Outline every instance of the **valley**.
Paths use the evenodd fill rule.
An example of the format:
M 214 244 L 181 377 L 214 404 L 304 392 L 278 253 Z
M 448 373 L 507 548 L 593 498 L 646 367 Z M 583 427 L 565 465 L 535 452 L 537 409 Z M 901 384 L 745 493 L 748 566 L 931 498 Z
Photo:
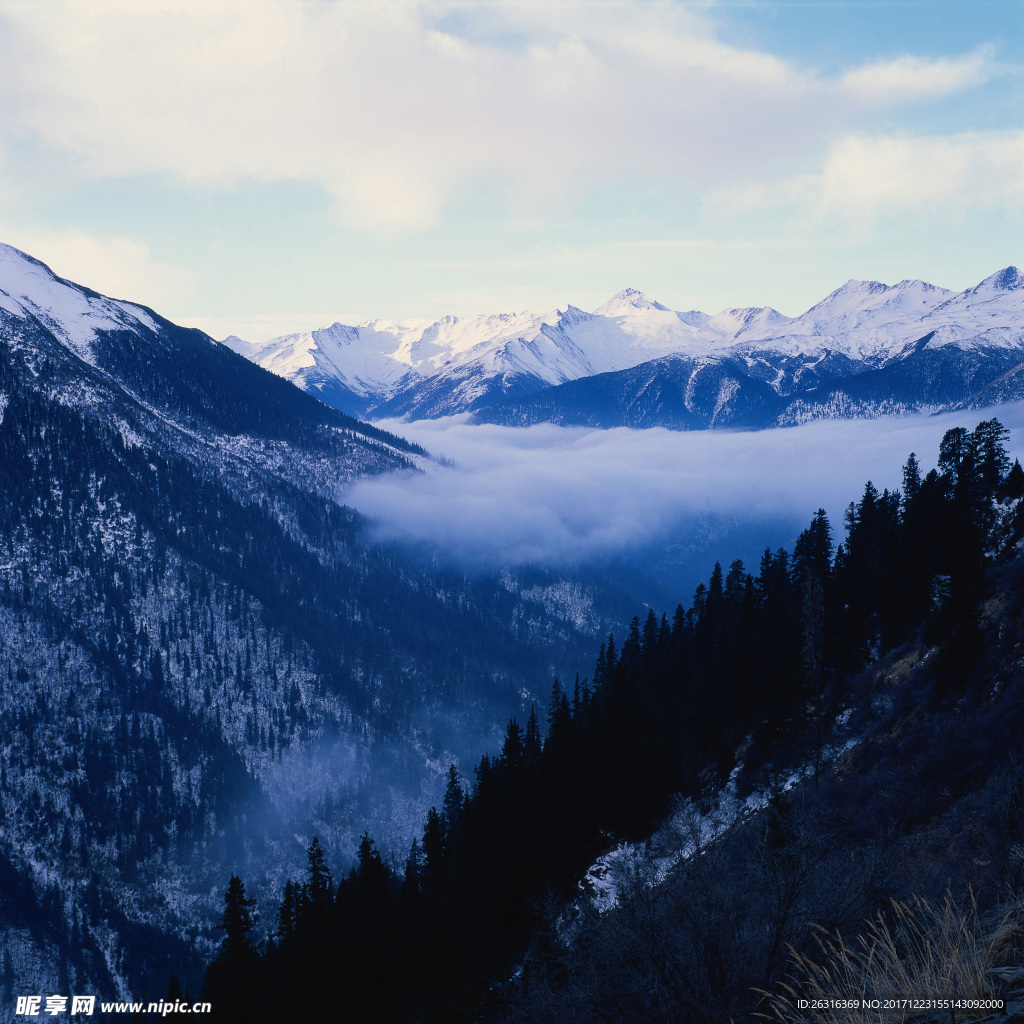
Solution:
M 234 875 L 271 918 L 290 882 L 294 899 L 314 838 L 327 871 L 341 881 L 354 861 L 396 893 L 403 875 L 429 906 L 440 897 L 415 867 L 415 844 L 434 804 L 455 859 L 457 804 L 482 815 L 473 855 L 525 874 L 517 899 L 536 901 L 540 885 L 573 886 L 610 839 L 642 839 L 657 823 L 673 790 L 708 800 L 732 770 L 746 730 L 760 739 L 743 755 L 748 786 L 787 765 L 785 715 L 809 728 L 782 678 L 799 645 L 801 615 L 785 552 L 814 510 L 853 529 L 868 513 L 847 503 L 864 480 L 900 526 L 907 451 L 935 451 L 960 435 L 981 452 L 984 426 L 1002 415 L 1003 458 L 1020 450 L 1024 405 L 1007 400 L 976 428 L 978 410 L 865 418 L 840 403 L 800 426 L 705 431 L 547 422 L 512 428 L 467 411 L 442 419 L 357 421 L 194 330 L 59 278 L 31 257 L 5 246 L 0 251 L 0 717 L 0 866 L 7 894 L 0 906 L 0 981 L 8 997 L 40 991 L 92 991 L 112 999 L 180 991 L 198 995 L 220 948 L 224 885 Z M 483 791 L 492 756 L 497 787 L 525 813 L 532 802 L 507 773 L 521 741 L 540 772 L 562 699 L 582 730 L 588 701 L 597 709 L 585 743 L 616 746 L 597 790 L 570 812 L 562 775 L 542 813 L 574 827 L 546 869 L 535 863 L 530 828 L 500 819 Z M 734 605 L 743 587 L 766 616 L 756 634 L 775 681 L 757 698 L 745 668 L 727 687 L 744 695 L 740 712 L 685 701 L 656 650 L 687 649 L 710 594 L 724 587 Z M 837 673 L 852 673 L 917 628 L 908 620 L 883 628 L 861 604 L 855 624 L 836 610 Z M 513 900 L 476 968 L 487 974 L 521 954 L 537 923 Z M 452 951 L 474 944 L 477 925 L 456 908 L 444 919 Z M 1019 525 L 1007 490 L 998 549 L 1009 559 Z M 850 585 L 840 550 L 817 570 L 833 589 Z M 633 760 L 660 709 L 671 708 L 655 747 Z M 948 465 L 932 499 L 936 509 L 956 508 Z M 465 862 L 483 905 L 496 897 L 490 878 Z M 943 565 L 917 568 L 916 604 Z M 611 720 L 632 731 L 627 745 L 603 732 Z M 666 693 L 639 698 L 642 677 Z M 481 994 L 467 982 L 460 1014 Z M 673 749 L 685 733 L 689 752 L 678 764 Z M 448 998 L 424 978 L 427 1002 Z M 699 670 L 719 679 L 712 654 Z M 279 934 L 265 917 L 263 940 Z

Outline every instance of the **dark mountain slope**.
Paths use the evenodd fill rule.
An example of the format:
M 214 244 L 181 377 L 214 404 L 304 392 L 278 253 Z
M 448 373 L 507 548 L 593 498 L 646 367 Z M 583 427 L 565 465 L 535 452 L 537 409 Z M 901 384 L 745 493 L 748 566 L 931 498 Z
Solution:
M 414 445 L 344 417 L 195 332 L 181 330 L 145 311 L 57 280 L 39 264 L 4 249 L 0 293 L 0 858 L 12 881 L 0 893 L 0 968 L 8 959 L 19 984 L 37 992 L 153 993 L 175 968 L 198 990 L 197 957 L 213 940 L 217 881 L 224 871 L 246 869 L 256 888 L 301 858 L 314 828 L 332 851 L 350 851 L 366 826 L 402 845 L 440 781 L 438 759 L 473 757 L 488 741 L 493 721 L 521 709 L 535 680 L 574 670 L 589 644 L 577 628 L 513 585 L 412 562 L 366 541 L 359 516 L 336 502 L 342 486 L 357 475 L 413 466 L 424 457 Z M 596 630 L 621 596 L 590 589 Z
M 1003 401 L 1015 395 L 1012 386 L 995 387 L 994 382 L 1020 362 L 1021 349 L 1002 347 L 961 349 L 954 344 L 930 349 L 930 333 L 880 367 L 837 354 L 793 355 L 761 348 L 740 356 L 695 359 L 672 355 L 625 370 L 582 378 L 524 396 L 494 401 L 475 412 L 475 421 L 521 426 L 542 422 L 601 427 L 624 426 L 636 428 L 659 426 L 685 430 L 721 427 L 760 429 L 818 419 L 857 417 L 982 405 L 985 397 Z
M 907 355 L 880 368 L 867 370 L 821 386 L 794 393 L 778 421 L 782 425 L 804 422 L 810 419 L 831 418 L 841 409 L 847 410 L 844 415 L 876 415 L 892 412 L 907 412 L 921 409 L 936 410 L 976 405 L 976 398 L 991 393 L 987 390 L 993 382 L 1020 362 L 1020 351 L 1002 348 L 961 350 L 952 345 L 934 349 L 926 347 L 931 337 L 926 335 Z
M 485 406 L 475 414 L 475 421 L 520 426 L 541 422 L 609 428 L 623 426 L 637 427 L 662 426 L 677 429 L 705 429 L 713 426 L 757 428 L 777 416 L 784 404 L 772 388 L 763 381 L 750 376 L 741 360 L 712 358 L 696 360 L 682 356 L 669 356 L 622 371 L 594 375 L 521 397 L 509 398 Z
M 44 264 L 6 246 L 1 270 L 14 263 L 31 272 L 29 296 L 15 295 L 19 309 L 0 308 L 0 334 L 14 350 L 25 348 L 30 364 L 42 356 L 55 384 L 77 382 L 82 375 L 122 388 L 127 394 L 183 426 L 201 431 L 307 443 L 324 441 L 329 431 L 346 431 L 366 441 L 376 441 L 404 453 L 426 454 L 410 442 L 340 413 L 278 377 L 265 372 L 197 330 L 181 328 L 147 308 L 113 301 L 87 288 L 56 277 Z M 101 314 L 85 347 L 80 338 L 81 328 L 64 331 L 57 317 L 69 302 Z M 0 293 L 5 282 L 0 272 Z

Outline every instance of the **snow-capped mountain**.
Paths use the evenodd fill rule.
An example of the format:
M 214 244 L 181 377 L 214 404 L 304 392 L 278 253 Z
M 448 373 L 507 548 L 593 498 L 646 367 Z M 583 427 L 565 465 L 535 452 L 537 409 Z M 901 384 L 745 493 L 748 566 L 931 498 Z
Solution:
M 427 453 L 401 439 L 327 408 L 278 378 L 253 366 L 199 331 L 179 327 L 145 307 L 107 297 L 57 276 L 45 265 L 11 246 L 0 245 L 0 337 L 13 379 L 47 399 L 114 423 L 128 445 L 160 444 L 232 479 L 267 473 L 333 493 L 351 477 L 412 465 Z
M 351 411 L 399 414 L 437 415 L 474 408 L 504 394 L 532 391 L 598 372 L 619 369 L 671 352 L 696 340 L 695 332 L 673 313 L 628 289 L 592 315 L 571 306 L 541 316 L 525 312 L 461 318 L 447 316 L 439 320 L 373 321 L 352 327 L 337 323 L 325 329 L 278 338 L 256 348 L 233 337 L 224 342 L 263 367 L 289 379 L 340 408 Z
M 159 330 L 150 313 L 141 306 L 110 299 L 57 277 L 42 263 L 10 246 L 0 244 L 0 310 L 21 320 L 34 320 L 47 329 L 71 351 L 87 363 L 96 364 L 95 344 L 101 332 L 143 329 L 154 333 Z
M 1024 359 L 1024 278 L 1011 266 L 960 294 L 912 279 L 890 286 L 874 281 L 850 281 L 793 319 L 770 307 L 728 309 L 714 316 L 695 310 L 676 312 L 632 288 L 620 292 L 590 314 L 570 305 L 541 315 L 527 313 L 343 325 L 276 339 L 256 348 L 233 337 L 226 342 L 262 366 L 292 380 L 341 409 L 366 415 L 428 417 L 468 411 L 493 422 L 625 422 L 697 427 L 723 424 L 765 426 L 821 416 L 872 414 L 965 402 Z M 862 375 L 898 366 L 911 362 L 882 379 L 854 380 Z M 596 380 L 607 374 L 625 374 L 617 382 Z M 642 406 L 648 411 L 640 419 L 629 408 Z M 850 380 L 840 396 L 837 382 Z M 631 391 L 642 380 L 646 393 Z M 765 383 L 776 398 L 760 393 Z M 609 401 L 617 411 L 608 419 Z
M 727 311 L 715 319 L 701 313 L 676 313 L 633 289 L 623 290 L 591 314 L 570 305 L 539 316 L 528 312 L 460 318 L 448 316 L 439 320 L 373 321 L 352 327 L 338 323 L 322 330 L 281 337 L 257 347 L 231 336 L 225 343 L 263 367 L 284 376 L 343 410 L 380 415 L 434 416 L 480 408 L 504 396 L 524 395 L 594 374 L 620 370 L 673 353 L 704 354 L 735 340 L 761 338 L 789 320 L 771 309 Z

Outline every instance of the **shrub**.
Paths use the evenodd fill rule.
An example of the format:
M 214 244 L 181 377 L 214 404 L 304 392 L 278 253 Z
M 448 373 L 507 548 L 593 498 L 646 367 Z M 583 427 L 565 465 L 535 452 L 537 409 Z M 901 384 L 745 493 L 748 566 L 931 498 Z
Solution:
M 867 922 L 862 934 L 851 944 L 837 932 L 817 935 L 820 957 L 816 960 L 794 951 L 790 981 L 780 984 L 774 993 L 763 992 L 767 1009 L 756 1016 L 785 1024 L 888 1024 L 921 1015 L 921 1008 L 864 1007 L 864 1000 L 987 1000 L 994 996 L 989 968 L 991 964 L 991 944 L 981 937 L 976 904 L 972 898 L 967 910 L 961 910 L 948 894 L 938 909 L 919 896 L 907 902 L 893 902 L 891 911 Z M 942 1009 L 936 1016 L 949 1012 L 951 1021 L 981 1018 L 992 1012 L 983 1005 L 975 1010 Z M 830 1006 L 801 1009 L 798 1000 L 860 1003 L 855 1008 Z

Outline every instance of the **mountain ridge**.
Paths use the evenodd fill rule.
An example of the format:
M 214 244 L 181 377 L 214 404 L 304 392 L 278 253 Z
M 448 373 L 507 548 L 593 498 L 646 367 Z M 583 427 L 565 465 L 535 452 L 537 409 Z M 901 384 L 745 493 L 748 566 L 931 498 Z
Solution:
M 747 363 L 749 376 L 768 383 L 784 398 L 796 364 L 805 368 L 844 359 L 850 376 L 898 363 L 919 351 L 913 347 L 925 336 L 932 350 L 951 345 L 957 351 L 1018 352 L 1024 361 L 1024 278 L 1010 265 L 960 293 L 907 278 L 894 285 L 851 279 L 798 316 L 788 317 L 769 306 L 728 309 L 712 316 L 698 310 L 674 311 L 635 288 L 626 288 L 590 313 L 569 305 L 539 315 L 526 312 L 395 322 L 376 320 L 283 336 L 256 348 L 236 339 L 227 339 L 239 352 L 340 408 L 372 417 L 426 418 L 468 412 L 487 422 L 504 422 L 502 408 L 512 405 L 509 422 L 523 420 L 519 404 L 554 389 L 540 404 L 558 409 L 562 394 L 578 394 L 579 384 L 560 393 L 556 389 L 608 373 L 626 373 L 669 356 Z M 892 392 L 878 401 L 916 409 L 913 395 Z M 1007 370 L 1003 359 L 996 359 L 990 379 L 980 382 L 982 388 Z M 776 419 L 751 423 L 751 429 L 786 423 L 784 407 Z M 670 417 L 657 425 L 679 425 Z M 344 349 L 331 341 L 344 336 Z M 958 395 L 956 401 L 970 401 L 970 395 Z

